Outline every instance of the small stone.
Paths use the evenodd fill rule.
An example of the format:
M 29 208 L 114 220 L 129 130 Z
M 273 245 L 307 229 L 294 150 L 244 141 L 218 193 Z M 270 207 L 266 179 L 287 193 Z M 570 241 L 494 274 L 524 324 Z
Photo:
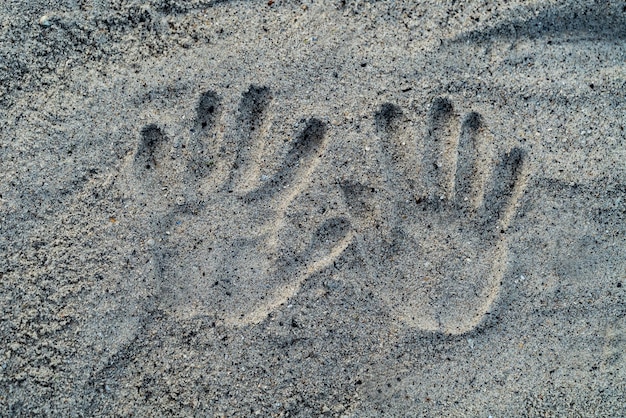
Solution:
M 341 413 L 342 412 L 346 409 L 344 405 L 339 403 L 340 404 L 336 404 L 333 408 L 333 411 L 337 413 Z
M 42 15 L 39 20 L 39 24 L 42 26 L 47 27 L 51 26 L 52 23 L 48 15 Z
M 147 245 L 151 247 L 155 245 L 155 243 L 154 239 L 150 238 L 146 243 Z

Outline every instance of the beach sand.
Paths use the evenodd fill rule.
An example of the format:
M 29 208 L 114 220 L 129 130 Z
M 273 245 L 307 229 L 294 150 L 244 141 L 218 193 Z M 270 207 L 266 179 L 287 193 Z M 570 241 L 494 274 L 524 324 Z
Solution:
M 0 4 L 0 416 L 9 416 L 578 416 L 626 416 L 626 9 L 621 2 L 527 2 L 293 1 L 127 0 L 23 1 Z

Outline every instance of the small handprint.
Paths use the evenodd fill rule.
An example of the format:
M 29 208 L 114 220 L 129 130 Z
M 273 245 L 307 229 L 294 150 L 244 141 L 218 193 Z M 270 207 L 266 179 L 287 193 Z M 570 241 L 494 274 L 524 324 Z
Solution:
M 375 128 L 381 142 L 385 175 L 383 191 L 354 182 L 346 182 L 342 187 L 357 230 L 357 245 L 364 254 L 368 280 L 398 319 L 410 327 L 451 335 L 463 334 L 476 328 L 490 311 L 499 293 L 506 260 L 506 230 L 512 218 L 515 204 L 521 189 L 524 152 L 516 147 L 493 163 L 484 138 L 484 121 L 477 112 L 466 114 L 459 127 L 451 102 L 443 97 L 433 101 L 429 114 L 428 128 L 419 147 L 413 142 L 402 109 L 392 104 L 385 104 L 374 114 Z M 390 202 L 382 209 L 381 202 Z
M 279 232 L 284 235 L 288 224 L 283 220 L 287 207 L 307 186 L 308 179 L 319 163 L 327 144 L 325 123 L 315 118 L 303 120 L 301 129 L 294 139 L 288 142 L 289 149 L 280 168 L 271 176 L 260 176 L 259 162 L 264 140 L 271 140 L 265 121 L 273 100 L 269 88 L 252 86 L 242 96 L 237 110 L 226 116 L 220 97 L 212 91 L 204 93 L 199 99 L 195 114 L 195 122 L 187 141 L 177 145 L 170 139 L 166 129 L 157 123 L 143 126 L 133 159 L 129 163 L 129 181 L 140 191 L 138 199 L 147 207 L 152 227 L 149 240 L 153 246 L 153 273 L 159 286 L 158 307 L 178 318 L 212 315 L 230 326 L 260 322 L 274 309 L 294 295 L 307 277 L 330 263 L 351 241 L 350 227 L 343 218 L 328 218 L 313 230 L 307 231 L 309 244 L 305 251 L 295 254 L 280 243 Z

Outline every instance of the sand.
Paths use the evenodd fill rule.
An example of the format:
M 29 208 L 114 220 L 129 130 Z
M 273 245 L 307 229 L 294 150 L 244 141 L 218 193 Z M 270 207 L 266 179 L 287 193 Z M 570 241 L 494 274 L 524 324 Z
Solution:
M 621 2 L 439 2 L 150 0 L 142 3 L 129 0 L 10 1 L 0 5 L 0 415 L 5 416 L 589 416 L 626 416 L 626 103 L 626 10 Z

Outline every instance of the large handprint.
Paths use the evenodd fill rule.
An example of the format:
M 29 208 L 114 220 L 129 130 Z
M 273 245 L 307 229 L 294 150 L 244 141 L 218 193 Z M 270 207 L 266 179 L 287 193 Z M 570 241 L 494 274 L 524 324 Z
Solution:
M 343 189 L 348 206 L 352 209 L 359 247 L 364 254 L 366 273 L 364 277 L 390 307 L 396 318 L 411 327 L 451 335 L 463 334 L 476 328 L 489 313 L 498 296 L 505 268 L 506 252 L 506 230 L 512 218 L 516 200 L 520 193 L 524 153 L 516 147 L 493 162 L 483 134 L 484 129 L 482 117 L 473 111 L 465 116 L 460 125 L 450 100 L 439 97 L 433 101 L 429 114 L 428 129 L 419 145 L 415 143 L 400 107 L 385 103 L 374 116 L 375 128 L 381 142 L 385 175 L 383 191 L 354 182 L 345 182 Z
M 279 169 L 271 176 L 259 176 L 263 141 L 271 140 L 265 121 L 272 99 L 269 88 L 251 86 L 241 97 L 237 110 L 224 113 L 222 99 L 211 90 L 201 96 L 197 106 L 194 125 L 186 141 L 178 143 L 170 139 L 167 129 L 157 123 L 144 126 L 140 133 L 140 141 L 127 171 L 129 186 L 139 191 L 136 198 L 146 210 L 151 228 L 147 241 L 152 247 L 152 273 L 159 285 L 157 306 L 178 318 L 212 315 L 229 326 L 260 322 L 274 309 L 295 294 L 305 279 L 331 262 L 351 241 L 351 232 L 342 219 L 329 218 L 307 231 L 291 231 L 295 234 L 307 234 L 308 249 L 296 253 L 279 242 L 279 232 L 285 234 L 284 214 L 290 203 L 304 190 L 326 147 L 326 124 L 315 118 L 304 120 L 295 138 L 285 143 L 289 148 Z

